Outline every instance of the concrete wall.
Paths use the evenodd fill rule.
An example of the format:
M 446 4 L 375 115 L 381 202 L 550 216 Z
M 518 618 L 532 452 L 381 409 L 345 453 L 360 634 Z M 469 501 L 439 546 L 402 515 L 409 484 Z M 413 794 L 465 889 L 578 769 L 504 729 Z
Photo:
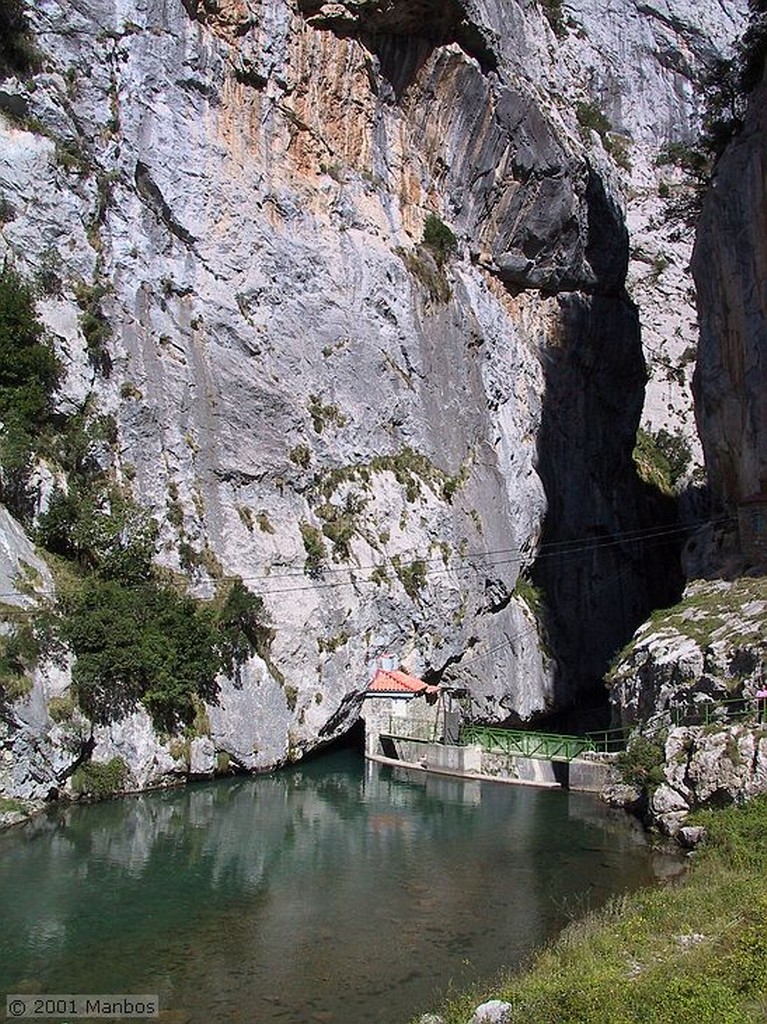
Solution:
M 480 774 L 482 765 L 482 754 L 480 746 L 461 746 L 445 745 L 433 743 L 426 745 L 424 760 L 427 770 L 459 775 L 470 774 Z
M 609 781 L 610 765 L 594 761 L 551 762 L 547 760 L 483 751 L 479 745 L 460 746 L 406 738 L 416 725 L 436 723 L 437 709 L 421 698 L 368 697 L 363 705 L 362 715 L 365 725 L 365 755 L 372 757 L 385 757 L 421 767 L 430 772 L 463 777 L 475 775 L 495 778 L 499 781 L 516 781 L 530 785 L 567 788 L 571 790 L 596 793 L 603 790 Z M 391 737 L 386 735 L 391 731 L 398 735 Z

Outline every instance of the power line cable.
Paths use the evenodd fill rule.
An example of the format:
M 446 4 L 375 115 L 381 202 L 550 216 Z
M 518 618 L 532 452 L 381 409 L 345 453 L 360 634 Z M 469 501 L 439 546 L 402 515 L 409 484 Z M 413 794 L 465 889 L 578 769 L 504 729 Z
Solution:
M 396 572 L 417 565 L 444 562 L 444 556 L 416 557 L 406 561 L 397 561 L 397 555 L 369 565 L 323 567 L 320 573 L 322 578 L 303 585 L 269 589 L 268 584 L 273 580 L 305 580 L 311 575 L 305 570 L 296 569 L 285 572 L 264 572 L 258 576 L 225 575 L 209 581 L 214 584 L 239 581 L 264 586 L 263 596 L 274 596 L 362 585 L 380 585 L 378 580 L 361 578 L 356 574 L 390 568 Z M 541 544 L 532 561 L 557 558 L 566 563 L 577 560 L 580 556 L 613 547 L 637 543 L 659 544 L 704 526 L 730 521 L 735 518 L 729 516 L 666 527 L 654 527 L 616 533 L 600 538 L 583 537 Z M 470 571 L 475 572 L 511 565 L 522 565 L 526 560 L 516 547 L 473 552 L 454 556 L 454 564 L 424 570 L 431 577 Z M 55 589 L 34 590 L 34 597 L 53 597 L 56 593 Z M 350 574 L 351 578 L 329 582 L 324 576 Z M 19 597 L 19 591 L 0 592 L 0 599 Z M 34 611 L 18 608 L 15 612 Z M 501 555 L 511 555 L 507 558 L 496 558 Z M 140 588 L 141 584 L 136 584 L 131 587 Z

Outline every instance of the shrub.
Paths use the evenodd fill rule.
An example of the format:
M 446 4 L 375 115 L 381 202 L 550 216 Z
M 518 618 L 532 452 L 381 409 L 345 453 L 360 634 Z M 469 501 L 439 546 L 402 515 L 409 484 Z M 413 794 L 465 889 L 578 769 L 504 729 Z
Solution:
M 517 579 L 514 590 L 514 594 L 523 600 L 530 610 L 533 615 L 538 619 L 542 619 L 545 613 L 546 604 L 543 589 L 524 576 L 520 575 Z
M 616 763 L 618 771 L 623 782 L 637 787 L 646 792 L 652 792 L 665 781 L 664 766 L 664 750 L 658 743 L 638 733 L 630 741 L 626 749 L 619 754 Z
M 581 127 L 588 131 L 595 130 L 603 139 L 612 128 L 608 119 L 595 102 L 587 102 L 581 101 L 576 104 L 576 117 Z
M 238 579 L 214 602 L 200 603 L 182 593 L 153 567 L 157 529 L 151 517 L 116 489 L 101 495 L 94 487 L 83 494 L 58 495 L 41 521 L 41 534 L 50 547 L 74 561 L 78 571 L 62 589 L 57 608 L 56 634 L 71 647 L 76 659 L 73 669 L 73 692 L 81 709 L 95 722 L 107 722 L 130 711 L 140 701 L 150 713 L 157 728 L 171 732 L 193 722 L 201 700 L 213 700 L 217 692 L 216 676 L 223 670 L 236 673 L 252 651 L 267 655 L 272 638 L 261 598 L 250 593 Z
M 101 307 L 102 300 L 109 290 L 107 285 L 100 283 L 86 284 L 82 282 L 75 287 L 75 298 L 82 311 L 80 318 L 80 325 L 86 344 L 87 355 L 91 365 L 105 377 L 110 375 L 112 362 L 106 347 L 112 333 L 110 325 Z
M 57 723 L 68 721 L 72 718 L 75 706 L 73 698 L 69 694 L 65 695 L 52 697 L 48 702 L 48 712 L 52 720 Z
M 2 428 L 0 435 L 0 497 L 20 518 L 26 518 L 27 506 L 26 484 L 33 452 L 40 443 L 41 436 L 53 421 L 53 394 L 59 382 L 62 369 L 35 311 L 33 290 L 7 263 L 0 274 L 0 421 Z
M 396 556 L 392 561 L 396 572 L 408 596 L 415 601 L 420 597 L 420 592 L 425 588 L 427 580 L 426 574 L 427 568 L 424 560 L 417 559 L 409 563 L 402 563 Z
M 15 610 L 8 614 L 9 623 L 5 626 L 9 631 L 0 637 L 0 699 L 6 702 L 12 703 L 29 695 L 32 689 L 31 673 L 35 665 L 50 645 L 47 616 L 41 614 L 37 621 Z
M 348 493 L 343 506 L 336 506 L 330 503 L 325 503 L 316 510 L 318 516 L 324 520 L 322 532 L 332 543 L 334 558 L 338 560 L 348 559 L 351 553 L 349 544 L 359 527 L 359 516 L 365 505 L 364 499 L 353 493 Z
M 299 525 L 300 532 L 307 556 L 305 562 L 305 569 L 308 575 L 314 577 L 319 575 L 327 554 L 321 531 L 316 527 L 303 520 Z
M 236 507 L 239 518 L 250 534 L 254 529 L 254 519 L 252 511 L 249 507 L 242 505 L 237 505 Z
M 292 462 L 304 469 L 307 469 L 311 460 L 311 449 L 306 445 L 300 444 L 289 450 L 289 457 Z M 310 414 L 312 414 L 312 409 L 310 406 Z M 317 432 L 321 432 L 320 428 Z
M 256 516 L 256 521 L 261 532 L 274 535 L 275 530 L 268 515 L 265 511 L 260 511 Z
M 422 285 L 433 302 L 442 304 L 448 302 L 451 296 L 451 290 L 444 272 L 442 268 L 435 259 L 429 256 L 425 257 L 417 252 L 398 247 L 395 251 L 402 261 L 409 273 Z
M 228 591 L 222 606 L 216 615 L 216 624 L 219 634 L 218 648 L 223 667 L 231 672 L 240 668 L 251 655 L 256 652 L 268 664 L 275 631 L 268 625 L 267 615 L 262 598 L 249 591 L 240 579 L 235 579 Z
M 432 253 L 437 264 L 441 268 L 450 256 L 455 252 L 457 245 L 456 237 L 450 228 L 438 217 L 430 213 L 426 217 L 423 230 L 422 242 Z
M 0 78 L 5 77 L 9 74 L 27 74 L 38 69 L 41 62 L 41 56 L 30 31 L 22 0 L 4 0 L 0 5 Z
M 79 705 L 94 722 L 108 722 L 132 710 L 139 701 L 148 709 L 157 730 L 173 732 L 196 721 L 201 702 L 214 700 L 218 691 L 217 678 L 220 671 L 236 671 L 253 651 L 268 652 L 272 634 L 264 622 L 263 603 L 237 580 L 220 608 L 198 602 L 153 578 L 142 585 L 130 586 L 93 574 L 67 595 L 60 633 L 77 657 L 73 670 L 73 689 Z
M 72 777 L 72 787 L 76 793 L 98 800 L 104 799 L 123 790 L 128 779 L 129 775 L 127 766 L 121 758 L 115 757 L 105 763 L 89 762 L 79 767 Z
M 562 0 L 539 0 L 542 11 L 552 30 L 555 36 L 559 39 L 565 38 L 567 32 L 565 16 L 563 11 Z
M 333 404 L 323 404 L 319 396 L 312 394 L 309 399 L 308 405 L 308 409 L 312 422 L 313 427 L 316 433 L 321 434 L 327 424 L 334 424 L 342 428 L 347 422 L 347 418 L 342 414 L 337 406 Z
M 0 797 L 0 815 L 8 813 L 27 813 L 27 807 L 23 801 L 14 798 Z
M 605 151 L 610 155 L 617 165 L 626 170 L 631 170 L 631 165 L 628 153 L 628 140 L 614 131 L 610 121 L 594 102 L 577 102 L 576 107 L 576 116 L 585 138 L 588 140 L 588 133 L 593 130 L 599 135 Z
M 86 485 L 76 482 L 66 494 L 60 491 L 54 492 L 47 510 L 39 517 L 37 534 L 38 540 L 54 553 L 77 562 L 82 570 L 97 570 L 103 578 L 119 580 L 123 584 L 141 583 L 150 579 L 157 535 L 157 524 L 146 511 L 138 507 L 128 495 L 115 486 L 106 488 L 97 483 Z
M 679 483 L 687 472 L 692 456 L 690 445 L 679 430 L 673 434 L 662 428 L 655 433 L 641 428 L 638 431 L 633 457 L 640 478 L 646 483 L 669 495 L 675 494 Z

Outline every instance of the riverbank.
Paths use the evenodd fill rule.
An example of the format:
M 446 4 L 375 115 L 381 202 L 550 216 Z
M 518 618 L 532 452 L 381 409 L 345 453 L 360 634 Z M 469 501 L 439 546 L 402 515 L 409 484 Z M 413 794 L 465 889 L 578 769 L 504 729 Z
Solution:
M 767 797 L 761 797 L 746 806 L 696 814 L 695 820 L 707 828 L 707 841 L 691 858 L 690 867 L 681 880 L 662 887 L 652 887 L 617 898 L 605 909 L 569 926 L 561 936 L 536 957 L 526 972 L 502 975 L 493 986 L 466 992 L 429 1019 L 431 1024 L 469 1024 L 478 1005 L 494 998 L 508 1004 L 504 1014 L 491 1018 L 502 1024 L 675 1024 L 682 1020 L 695 1020 L 697 1024 L 738 1024 L 767 1021 Z

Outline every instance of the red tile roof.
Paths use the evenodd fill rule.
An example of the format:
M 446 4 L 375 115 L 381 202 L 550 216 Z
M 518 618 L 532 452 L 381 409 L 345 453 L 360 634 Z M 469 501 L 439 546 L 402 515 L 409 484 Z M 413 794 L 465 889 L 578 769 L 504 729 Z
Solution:
M 385 670 L 379 668 L 368 688 L 368 692 L 391 693 L 407 693 L 416 694 L 437 692 L 437 687 L 428 684 L 418 678 L 397 670 Z

